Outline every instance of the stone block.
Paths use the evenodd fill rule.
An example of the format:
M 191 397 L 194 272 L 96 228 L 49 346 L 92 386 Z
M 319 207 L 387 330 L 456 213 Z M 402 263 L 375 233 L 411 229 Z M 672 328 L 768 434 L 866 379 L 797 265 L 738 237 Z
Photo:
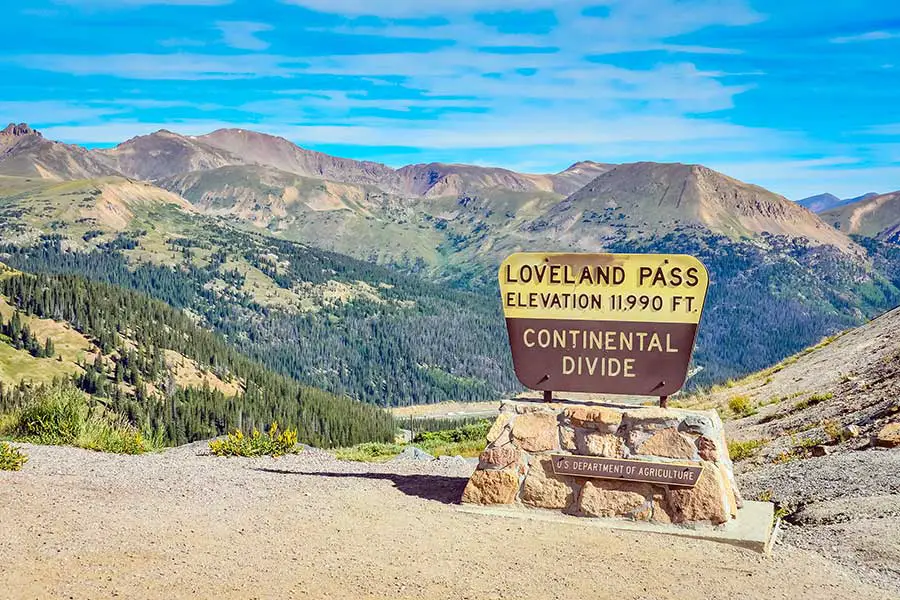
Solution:
M 704 436 L 711 438 L 716 437 L 718 431 L 721 431 L 721 423 L 718 419 L 714 420 L 712 417 L 701 414 L 687 414 L 682 417 L 678 427 L 681 432 Z
M 672 523 L 671 510 L 667 502 L 664 494 L 654 494 L 652 501 L 652 511 L 650 520 L 657 523 L 670 524 Z
M 476 470 L 471 477 L 464 490 L 461 502 L 479 504 L 514 504 L 519 488 L 519 475 L 513 468 L 504 470 Z
M 696 456 L 697 451 L 693 441 L 673 427 L 669 427 L 657 431 L 635 448 L 635 454 L 649 455 L 668 458 L 693 460 Z
M 509 433 L 514 416 L 508 413 L 501 413 L 497 418 L 487 434 L 487 444 L 500 445 L 510 442 Z
M 549 458 L 532 457 L 529 464 L 529 468 L 522 489 L 521 499 L 523 503 L 533 507 L 553 509 L 565 509 L 573 504 L 575 494 L 570 482 L 571 478 L 564 478 L 553 473 L 552 462 Z
M 720 524 L 725 522 L 732 516 L 726 493 L 727 489 L 726 480 L 716 464 L 703 462 L 701 473 L 695 486 L 691 488 L 670 488 L 667 494 L 666 500 L 671 510 L 670 514 L 674 523 L 708 521 L 714 524 Z
M 682 415 L 671 410 L 658 407 L 643 407 L 626 411 L 622 416 L 622 426 L 630 431 L 635 430 L 639 431 L 654 432 L 661 429 L 672 428 L 678 428 L 682 420 Z
M 649 520 L 652 512 L 652 489 L 650 485 L 611 480 L 592 480 L 585 483 L 579 497 L 579 509 L 584 515 L 596 517 L 626 517 L 638 520 Z
M 576 436 L 576 431 L 570 427 L 562 426 L 559 428 L 560 438 L 560 447 L 564 450 L 571 452 L 577 451 Z
M 624 440 L 617 436 L 611 434 L 593 433 L 587 433 L 583 438 L 583 447 L 579 448 L 580 452 L 585 455 L 612 458 L 623 458 L 626 454 L 626 450 Z
M 511 444 L 504 444 L 506 445 L 493 446 L 486 449 L 480 455 L 479 460 L 478 469 L 498 470 L 505 469 L 515 469 L 520 470 L 524 466 L 522 461 L 523 455 L 521 450 Z
M 512 425 L 511 436 L 515 444 L 520 448 L 528 452 L 541 452 L 559 449 L 558 421 L 555 414 L 540 412 L 536 412 L 520 415 L 516 418 Z
M 615 433 L 622 421 L 622 412 L 614 409 L 603 407 L 591 406 L 569 408 L 565 410 L 565 418 L 569 420 L 574 426 L 599 430 L 606 433 Z

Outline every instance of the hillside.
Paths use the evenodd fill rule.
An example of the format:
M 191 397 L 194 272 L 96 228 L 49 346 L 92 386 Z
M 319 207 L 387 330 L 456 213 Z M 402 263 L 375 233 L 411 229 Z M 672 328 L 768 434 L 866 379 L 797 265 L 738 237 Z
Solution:
M 7 393 L 0 395 L 0 411 L 12 409 L 26 401 L 33 388 L 26 386 L 13 389 L 11 384 L 49 382 L 51 378 L 68 376 L 72 383 L 117 413 L 127 417 L 139 430 L 159 433 L 169 444 L 181 444 L 222 434 L 236 427 L 265 429 L 273 420 L 298 430 L 300 439 L 312 444 L 330 446 L 393 438 L 393 419 L 377 408 L 300 385 L 265 368 L 228 345 L 220 336 L 201 328 L 186 314 L 140 294 L 72 276 L 39 276 L 5 271 L 0 281 L 0 314 L 13 310 L 0 336 L 0 382 L 7 385 Z M 23 351 L 40 363 L 27 364 Z
M 535 229 L 560 238 L 577 247 L 599 247 L 604 239 L 652 237 L 692 227 L 700 227 L 717 234 L 739 239 L 764 233 L 806 238 L 815 244 L 832 245 L 846 252 L 856 252 L 854 245 L 846 236 L 837 233 L 809 211 L 786 199 L 757 186 L 744 183 L 699 165 L 635 163 L 616 167 L 599 176 L 548 212 Z
M 834 336 L 762 372 L 687 400 L 686 404 L 714 407 L 735 418 L 726 425 L 728 435 L 744 445 L 737 471 L 744 495 L 774 500 L 788 521 L 785 538 L 793 544 L 822 552 L 829 558 L 876 576 L 895 589 L 900 583 L 900 546 L 896 537 L 900 527 L 900 478 L 896 477 L 900 464 L 900 446 L 900 337 L 900 307 L 843 334 Z
M 825 211 L 821 215 L 822 219 L 844 233 L 880 238 L 886 240 L 898 241 L 897 235 L 900 230 L 900 191 L 869 197 L 847 205 Z

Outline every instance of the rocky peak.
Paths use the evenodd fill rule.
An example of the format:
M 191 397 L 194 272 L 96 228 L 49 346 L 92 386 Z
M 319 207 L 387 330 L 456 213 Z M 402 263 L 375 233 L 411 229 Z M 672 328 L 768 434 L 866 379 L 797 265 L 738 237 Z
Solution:
M 0 135 L 5 135 L 17 137 L 35 134 L 39 136 L 42 135 L 36 130 L 29 126 L 28 124 L 24 123 L 14 124 L 16 123 L 10 123 L 6 128 L 0 131 Z

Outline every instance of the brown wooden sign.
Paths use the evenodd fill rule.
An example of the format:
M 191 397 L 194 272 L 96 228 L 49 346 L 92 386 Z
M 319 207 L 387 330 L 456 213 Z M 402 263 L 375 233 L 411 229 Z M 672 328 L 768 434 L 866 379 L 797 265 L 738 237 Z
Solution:
M 679 486 L 692 487 L 696 484 L 702 470 L 700 466 L 683 464 L 607 458 L 572 455 L 552 455 L 552 465 L 555 474 L 581 477 L 611 479 Z
M 517 253 L 506 259 L 500 268 L 499 281 L 515 371 L 524 386 L 537 390 L 668 396 L 679 390 L 685 381 L 708 285 L 708 273 L 695 257 L 680 255 L 538 253 Z

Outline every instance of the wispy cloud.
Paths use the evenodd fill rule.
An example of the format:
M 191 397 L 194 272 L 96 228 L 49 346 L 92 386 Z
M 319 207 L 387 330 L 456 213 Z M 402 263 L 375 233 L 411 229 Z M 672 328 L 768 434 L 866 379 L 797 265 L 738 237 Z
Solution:
M 297 59 L 273 55 L 251 54 L 232 56 L 192 53 L 152 54 L 134 54 L 89 55 L 41 54 L 0 58 L 0 62 L 7 61 L 33 69 L 77 75 L 104 75 L 136 80 L 175 80 L 252 79 L 264 77 L 285 77 L 302 71 Z
M 220 21 L 215 24 L 221 33 L 224 43 L 233 48 L 247 50 L 261 51 L 269 48 L 270 43 L 259 38 L 257 34 L 272 30 L 272 26 L 264 23 L 241 21 Z
M 841 44 L 885 40 L 900 39 L 900 31 L 871 31 L 864 33 L 846 36 L 835 37 L 830 39 L 830 43 Z
M 159 5 L 162 6 L 166 5 L 173 6 L 217 6 L 230 4 L 236 0 L 56 0 L 57 3 L 86 7 L 120 8 Z

